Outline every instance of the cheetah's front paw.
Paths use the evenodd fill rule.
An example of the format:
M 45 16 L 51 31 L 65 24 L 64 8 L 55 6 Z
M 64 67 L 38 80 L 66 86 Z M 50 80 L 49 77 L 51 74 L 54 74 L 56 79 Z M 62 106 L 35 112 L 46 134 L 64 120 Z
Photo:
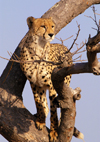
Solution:
M 58 135 L 57 131 L 53 130 L 51 131 L 50 132 L 50 142 L 56 142 L 57 138 L 58 140 Z
M 45 125 L 45 123 L 41 123 L 37 121 L 36 122 L 36 128 L 37 126 L 38 130 L 42 130 Z

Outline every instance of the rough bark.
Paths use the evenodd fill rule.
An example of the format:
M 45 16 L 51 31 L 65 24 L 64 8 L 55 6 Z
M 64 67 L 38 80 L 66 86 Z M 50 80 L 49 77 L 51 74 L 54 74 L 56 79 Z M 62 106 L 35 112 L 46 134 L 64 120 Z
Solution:
M 39 142 L 39 141 L 43 142 L 47 142 L 49 141 L 48 136 L 48 131 L 44 127 L 43 131 L 39 131 L 35 128 L 35 124 L 34 123 L 35 117 L 30 114 L 24 106 L 22 100 L 22 93 L 24 86 L 26 82 L 26 78 L 22 72 L 18 63 L 9 62 L 2 74 L 0 78 L 0 132 L 8 141 L 13 142 L 17 142 L 28 141 L 32 142 L 35 141 Z M 87 8 L 93 4 L 99 4 L 100 0 L 89 0 L 85 1 L 81 0 L 80 1 L 72 0 L 62 0 L 56 4 L 47 12 L 42 16 L 45 17 L 53 17 L 53 19 L 56 24 L 56 34 L 74 18 L 78 15 L 84 12 Z M 90 66 L 91 66 L 91 59 L 92 52 L 88 52 L 88 58 L 90 61 L 90 63 L 82 64 L 81 63 L 81 68 L 77 68 L 75 67 L 79 65 L 77 63 L 68 69 L 66 67 L 62 69 L 67 71 L 66 75 L 71 73 L 74 74 L 74 71 L 77 73 L 91 72 L 93 71 Z M 16 55 L 19 56 L 20 50 L 24 41 L 27 36 L 27 33 L 26 35 L 22 40 L 21 44 L 18 47 L 15 52 Z M 96 46 L 99 53 L 100 49 L 100 46 Z M 97 60 L 96 63 L 94 62 L 97 68 Z M 95 47 L 93 45 L 93 47 L 90 51 Z M 94 68 L 94 63 L 93 66 Z
M 64 27 L 69 23 L 77 16 L 80 14 L 81 14 L 88 8 L 92 5 L 95 4 L 100 4 L 100 0 L 77 0 L 79 1 L 75 0 L 61 0 L 57 3 L 45 13 L 42 17 L 45 18 L 52 17 L 54 21 L 56 24 L 56 34 Z
M 88 62 L 86 63 L 76 63 L 74 66 L 74 64 L 69 67 L 65 67 L 60 69 L 56 68 L 54 70 L 52 73 L 52 79 L 53 85 L 58 94 L 58 97 L 56 98 L 54 103 L 61 107 L 61 123 L 59 128 L 58 131 L 59 132 L 58 139 L 59 142 L 64 141 L 70 142 L 72 138 L 74 129 L 75 118 L 76 110 L 75 104 L 75 100 L 78 100 L 80 97 L 80 88 L 78 88 L 75 90 L 74 90 L 67 86 L 64 82 L 64 77 L 70 74 L 75 74 L 82 73 L 83 71 L 88 73 L 92 73 L 96 75 L 100 75 L 100 63 L 98 61 L 97 57 L 97 53 L 100 52 L 100 45 L 96 43 L 100 42 L 100 37 L 98 40 L 98 33 L 95 37 L 91 38 L 88 39 L 87 46 L 87 54 Z M 77 92 L 74 92 L 75 91 Z
M 35 117 L 33 116 L 28 111 L 24 106 L 22 101 L 18 98 L 12 94 L 7 91 L 3 90 L 5 89 L 0 88 L 0 133 L 10 142 L 41 142 L 41 141 L 45 142 L 49 141 L 48 138 L 48 132 L 45 127 L 43 131 L 38 131 L 35 126 Z
M 58 75 L 57 73 L 59 70 L 57 67 L 52 73 L 51 79 L 52 78 L 53 85 L 58 94 L 58 96 L 54 101 L 55 105 L 56 105 L 61 108 L 61 121 L 58 131 L 58 142 L 63 142 L 65 141 L 70 142 L 72 138 L 74 130 L 75 119 L 76 113 L 76 106 L 75 102 L 81 98 L 80 91 L 81 91 L 80 88 L 77 88 L 74 90 L 66 85 L 64 82 L 64 78 Z

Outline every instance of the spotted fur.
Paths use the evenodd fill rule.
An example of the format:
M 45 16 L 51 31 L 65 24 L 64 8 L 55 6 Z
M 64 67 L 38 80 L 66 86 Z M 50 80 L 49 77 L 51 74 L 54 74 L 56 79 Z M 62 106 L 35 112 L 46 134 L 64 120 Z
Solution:
M 21 50 L 20 56 L 20 60 L 21 60 L 20 66 L 25 75 L 30 82 L 31 86 L 33 92 L 37 110 L 37 114 L 36 125 L 38 129 L 42 129 L 45 124 L 45 120 L 48 114 L 49 110 L 47 102 L 46 93 L 47 88 L 49 91 L 50 105 L 51 119 L 50 117 L 51 122 L 50 131 L 50 141 L 54 141 L 56 140 L 58 135 L 57 132 L 58 125 L 57 110 L 56 106 L 53 103 L 54 98 L 58 95 L 57 94 L 53 87 L 51 79 L 51 74 L 54 68 L 60 66 L 60 64 L 58 65 L 54 65 L 54 63 L 60 63 L 64 61 L 65 61 L 69 64 L 70 64 L 69 59 L 69 57 L 64 54 L 67 49 L 66 47 L 60 44 L 50 44 L 49 42 L 54 39 L 54 35 L 55 25 L 51 18 L 47 19 L 41 19 L 43 18 L 38 19 L 32 18 L 34 17 L 30 17 L 27 19 L 27 23 L 29 27 L 28 35 L 24 42 L 24 44 Z M 65 76 L 65 82 L 66 82 L 68 86 L 70 83 L 71 76 L 67 76 L 66 78 Z

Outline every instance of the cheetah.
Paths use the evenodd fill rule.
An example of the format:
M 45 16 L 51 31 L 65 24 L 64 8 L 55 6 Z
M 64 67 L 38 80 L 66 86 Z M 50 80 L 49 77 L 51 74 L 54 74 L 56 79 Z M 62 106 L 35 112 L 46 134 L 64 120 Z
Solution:
M 36 127 L 41 130 L 45 125 L 45 120 L 48 114 L 49 110 L 47 102 L 46 93 L 47 88 L 49 90 L 50 108 L 51 115 L 50 119 L 51 123 L 50 130 L 50 141 L 54 141 L 57 139 L 58 133 L 57 135 L 58 122 L 57 113 L 57 109 L 53 102 L 53 101 L 57 95 L 56 91 L 54 89 L 51 79 L 51 74 L 54 68 L 59 66 L 65 61 L 67 61 L 68 64 L 70 64 L 69 56 L 71 57 L 71 55 L 68 56 L 68 54 L 64 54 L 67 49 L 66 47 L 60 44 L 50 44 L 50 42 L 54 39 L 55 33 L 54 35 L 55 29 L 55 24 L 52 20 L 52 18 L 45 19 L 41 18 L 36 19 L 33 17 L 28 17 L 27 19 L 27 23 L 29 28 L 28 35 L 24 42 L 24 44 L 21 50 L 20 55 L 20 61 L 21 59 L 20 65 L 21 69 L 29 81 L 33 92 L 37 110 Z M 66 82 L 69 87 L 71 76 L 71 75 L 65 77 L 65 84 Z

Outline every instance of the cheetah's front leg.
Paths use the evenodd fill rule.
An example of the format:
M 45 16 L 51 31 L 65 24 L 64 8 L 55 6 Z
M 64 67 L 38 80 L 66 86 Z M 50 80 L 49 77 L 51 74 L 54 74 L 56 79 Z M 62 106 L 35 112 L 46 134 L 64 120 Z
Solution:
M 45 125 L 45 120 L 48 114 L 49 110 L 46 97 L 46 91 L 45 87 L 44 89 L 33 84 L 31 84 L 31 85 L 33 92 L 36 105 L 37 110 L 36 119 L 36 126 L 39 130 L 43 129 L 43 128 Z

